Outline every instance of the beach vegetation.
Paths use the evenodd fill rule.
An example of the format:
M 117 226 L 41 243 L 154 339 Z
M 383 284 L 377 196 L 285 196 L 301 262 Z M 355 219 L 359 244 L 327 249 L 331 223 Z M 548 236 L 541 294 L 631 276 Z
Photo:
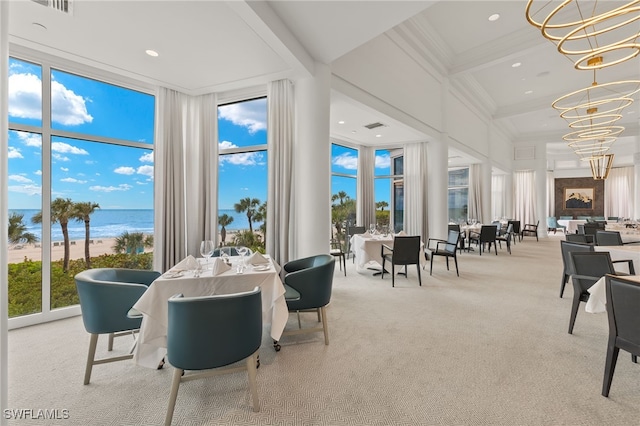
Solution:
M 152 248 L 154 242 L 153 235 L 146 235 L 141 232 L 131 232 L 125 231 L 120 236 L 116 237 L 114 246 L 112 247 L 115 253 L 119 254 L 123 253 L 135 255 L 142 253 L 145 248 Z
M 96 209 L 100 207 L 98 203 L 90 202 L 76 202 L 73 206 L 73 212 L 72 216 L 76 219 L 84 222 L 85 228 L 85 242 L 84 247 L 86 268 L 91 268 L 90 253 L 90 216 Z
M 19 244 L 30 244 L 39 241 L 36 235 L 27 231 L 27 227 L 24 222 L 24 214 L 13 212 L 9 215 L 8 234 L 8 243 L 16 245 Z
M 242 246 L 250 248 L 252 251 L 256 252 L 265 253 L 265 247 L 264 242 L 261 235 L 253 232 L 249 230 L 238 231 L 234 236 L 234 240 L 233 242 L 235 246 Z
M 52 201 L 51 206 L 51 223 L 59 223 L 61 227 L 63 238 L 64 249 L 63 270 L 68 272 L 70 252 L 70 244 L 68 230 L 68 223 L 70 219 L 73 219 L 74 208 L 74 204 L 70 198 L 61 198 L 59 197 Z M 32 223 L 42 223 L 43 216 L 41 211 L 32 216 Z
M 249 231 L 253 234 L 253 223 L 256 219 L 254 218 L 261 203 L 259 199 L 247 197 L 242 199 L 237 203 L 234 204 L 234 209 L 237 213 L 241 213 L 245 212 L 248 220 L 249 227 Z
M 225 245 L 226 235 L 226 226 L 228 226 L 232 223 L 234 219 L 233 217 L 226 214 L 225 214 L 218 216 L 218 223 L 221 227 L 220 235 L 221 239 L 221 245 Z

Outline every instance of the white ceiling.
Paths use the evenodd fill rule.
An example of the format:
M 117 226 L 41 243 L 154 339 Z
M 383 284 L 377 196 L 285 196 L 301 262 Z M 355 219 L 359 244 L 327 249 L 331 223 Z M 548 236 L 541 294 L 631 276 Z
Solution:
M 297 78 L 312 73 L 315 61 L 328 64 L 369 40 L 398 25 L 408 30 L 418 28 L 422 47 L 438 58 L 451 79 L 468 88 L 492 115 L 494 120 L 510 134 L 515 143 L 545 145 L 549 157 L 566 166 L 576 158 L 561 141 L 561 135 L 568 132 L 567 125 L 549 105 L 556 97 L 591 84 L 593 73 L 574 70 L 572 64 L 524 18 L 526 1 L 258 1 L 120 1 L 74 0 L 72 16 L 54 11 L 28 0 L 12 0 L 9 9 L 9 31 L 11 43 L 110 71 L 155 85 L 161 85 L 194 95 L 238 89 L 282 78 Z M 331 136 L 353 143 L 394 144 L 422 139 L 424 135 L 333 90 L 331 108 Z M 628 162 L 640 143 L 639 109 L 637 101 L 620 122 L 627 129 L 614 146 L 617 164 Z M 621 79 L 640 79 L 640 57 L 598 72 L 599 82 Z M 449 154 L 466 162 L 474 159 L 463 153 L 453 151 Z M 379 121 L 386 126 L 370 131 L 362 126 Z M 152 59 L 143 52 L 147 49 L 155 49 L 161 56 Z M 492 23 L 486 18 L 493 13 L 500 13 L 500 19 Z M 523 64 L 517 68 L 510 67 L 515 61 Z M 640 27 L 640 19 L 632 24 Z

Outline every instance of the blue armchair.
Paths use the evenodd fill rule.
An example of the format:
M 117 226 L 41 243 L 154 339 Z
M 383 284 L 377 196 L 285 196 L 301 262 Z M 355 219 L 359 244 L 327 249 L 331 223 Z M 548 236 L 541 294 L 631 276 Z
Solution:
M 165 421 L 165 425 L 171 424 L 180 383 L 223 373 L 233 373 L 247 370 L 254 412 L 260 410 L 256 383 L 258 352 L 262 339 L 262 307 L 260 287 L 256 287 L 250 292 L 222 295 L 182 298 L 171 298 L 168 303 L 167 360 L 175 368 Z M 187 374 L 184 370 L 210 370 L 230 365 L 242 360 L 246 361 L 244 366 L 232 367 L 211 371 L 203 371 Z
M 95 360 L 95 354 L 99 334 L 109 334 L 109 350 L 111 350 L 114 336 L 131 333 L 140 328 L 141 318 L 132 318 L 127 315 L 132 307 L 153 281 L 161 275 L 155 271 L 112 268 L 99 268 L 82 271 L 74 277 L 80 301 L 83 322 L 86 330 L 91 335 L 84 379 L 84 385 L 89 383 L 93 365 L 130 359 L 134 356 L 131 354 Z

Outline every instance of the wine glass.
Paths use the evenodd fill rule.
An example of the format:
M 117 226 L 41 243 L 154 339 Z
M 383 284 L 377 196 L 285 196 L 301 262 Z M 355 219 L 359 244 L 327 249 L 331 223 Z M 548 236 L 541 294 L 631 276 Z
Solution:
M 213 241 L 209 240 L 204 240 L 201 242 L 200 249 L 200 253 L 202 257 L 207 259 L 207 268 L 208 266 L 209 260 L 212 255 L 214 250 Z
M 240 266 L 239 264 L 239 269 L 244 270 L 245 266 L 245 257 L 249 250 L 248 248 L 243 246 L 239 246 L 236 250 L 241 257 Z
M 371 235 L 373 235 L 375 233 L 376 229 L 376 225 L 373 223 L 371 223 L 369 229 Z

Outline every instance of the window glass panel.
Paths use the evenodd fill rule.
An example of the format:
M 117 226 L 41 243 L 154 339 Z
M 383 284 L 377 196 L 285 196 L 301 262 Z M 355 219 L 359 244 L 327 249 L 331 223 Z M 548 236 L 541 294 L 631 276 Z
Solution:
M 448 197 L 449 215 L 450 220 L 456 223 L 462 221 L 466 221 L 468 212 L 468 188 L 455 188 L 453 189 L 449 189 L 448 193 Z
M 218 129 L 220 149 L 246 147 L 267 144 L 267 102 L 266 98 L 262 98 L 218 106 Z
M 399 156 L 401 157 L 397 157 L 393 158 L 394 170 L 394 174 L 399 175 L 403 175 L 403 156 Z
M 391 156 L 388 150 L 375 150 L 375 163 L 374 176 L 389 176 L 391 173 Z
M 393 230 L 391 231 L 398 232 L 403 230 L 404 224 L 404 189 L 402 181 L 395 181 L 394 186 L 393 209 Z
M 357 176 L 358 158 L 358 151 L 352 148 L 348 148 L 337 144 L 332 144 L 331 165 L 332 163 L 332 173 L 349 174 L 347 175 Z M 336 194 L 336 191 L 331 192 Z M 355 194 L 353 198 L 355 199 Z
M 8 139 L 9 150 L 8 171 L 8 209 L 9 217 L 8 238 L 8 303 L 9 317 L 37 313 L 42 311 L 42 269 L 41 265 L 42 253 L 42 231 L 40 225 L 33 223 L 32 219 L 41 209 L 42 177 L 42 139 L 40 134 L 10 131 Z
M 355 177 L 332 176 L 332 198 L 331 202 L 332 230 L 334 238 L 338 238 L 340 240 L 344 240 L 347 226 L 356 226 L 356 207 L 357 181 Z
M 13 58 L 9 58 L 8 101 L 9 117 L 9 121 L 13 123 L 37 126 L 42 126 L 42 70 L 41 66 Z
M 53 129 L 71 131 L 91 135 L 152 144 L 154 139 L 154 130 L 155 98 L 150 95 L 88 78 L 52 69 L 52 98 L 51 103 L 52 115 L 51 120 Z
M 462 169 L 449 170 L 449 187 L 462 186 L 468 186 L 469 182 L 469 168 L 464 168 Z
M 390 210 L 393 187 L 391 178 L 377 178 L 374 182 L 375 205 L 376 209 L 376 222 L 377 226 L 385 226 L 390 224 Z

